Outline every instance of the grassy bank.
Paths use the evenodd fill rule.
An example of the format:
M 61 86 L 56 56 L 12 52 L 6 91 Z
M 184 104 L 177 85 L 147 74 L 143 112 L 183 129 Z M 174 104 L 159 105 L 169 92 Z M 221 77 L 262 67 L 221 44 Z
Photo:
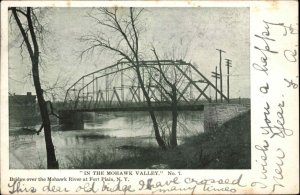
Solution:
M 251 168 L 250 129 L 250 111 L 227 122 L 220 127 L 214 130 L 210 130 L 197 136 L 188 138 L 185 139 L 183 144 L 176 148 L 165 151 L 163 151 L 156 147 L 145 147 L 129 145 L 123 145 L 112 152 L 105 155 L 102 152 L 90 154 L 84 158 L 83 162 L 90 162 L 84 166 L 83 166 L 80 159 L 69 158 L 73 168 L 77 168 L 126 169 L 160 168 L 179 169 L 247 169 Z M 119 156 L 123 153 L 122 157 Z

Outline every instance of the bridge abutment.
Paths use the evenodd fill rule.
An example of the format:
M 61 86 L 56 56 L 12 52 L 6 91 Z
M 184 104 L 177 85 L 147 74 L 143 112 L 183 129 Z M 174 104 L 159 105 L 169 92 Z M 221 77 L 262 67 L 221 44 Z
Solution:
M 239 104 L 209 104 L 204 106 L 204 131 L 206 132 L 214 130 L 219 127 L 226 122 L 235 117 L 243 113 L 247 112 L 250 108 L 251 107 Z
M 84 129 L 83 113 L 81 112 L 71 111 L 67 110 L 69 111 L 59 111 L 59 117 L 60 115 L 59 123 L 61 126 L 62 130 L 80 130 Z

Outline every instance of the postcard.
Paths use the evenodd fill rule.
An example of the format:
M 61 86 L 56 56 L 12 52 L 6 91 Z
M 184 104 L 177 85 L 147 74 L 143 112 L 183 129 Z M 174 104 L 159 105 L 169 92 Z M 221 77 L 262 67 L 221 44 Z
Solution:
M 2 1 L 1 6 L 1 182 L 1 194 L 285 194 L 299 194 L 299 98 L 298 1 Z

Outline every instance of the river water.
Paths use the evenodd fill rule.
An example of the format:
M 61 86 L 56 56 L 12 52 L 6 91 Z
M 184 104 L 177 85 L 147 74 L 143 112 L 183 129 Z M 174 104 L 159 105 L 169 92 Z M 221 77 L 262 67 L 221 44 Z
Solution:
M 52 136 L 57 158 L 61 168 L 74 168 L 79 167 L 86 168 L 90 165 L 81 165 L 82 161 L 86 161 L 91 156 L 101 153 L 101 157 L 112 157 L 111 152 L 116 156 L 128 155 L 128 153 L 118 150 L 119 148 L 141 146 L 151 146 L 158 147 L 154 138 L 154 134 L 151 120 L 147 112 L 115 112 L 113 113 L 85 113 L 84 129 L 80 130 L 75 130 L 61 131 L 58 124 L 52 125 Z M 10 146 L 9 150 L 10 162 L 10 168 L 46 168 L 46 155 L 44 138 L 43 134 L 38 135 L 30 133 L 24 134 L 24 130 L 20 130 L 21 127 L 16 127 L 10 126 Z M 178 118 L 178 142 L 181 143 L 183 138 L 199 134 L 203 132 L 203 112 L 197 111 L 191 112 L 180 112 Z M 168 112 L 156 112 L 158 123 L 166 136 L 170 130 L 171 124 L 171 114 Z M 27 128 L 32 128 L 39 129 L 39 124 Z M 117 150 L 118 154 L 115 154 Z

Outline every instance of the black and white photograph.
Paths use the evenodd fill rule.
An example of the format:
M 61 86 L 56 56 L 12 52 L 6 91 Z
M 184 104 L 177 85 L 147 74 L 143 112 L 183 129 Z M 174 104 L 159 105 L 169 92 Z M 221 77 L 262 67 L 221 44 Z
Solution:
M 8 7 L 8 89 L 9 113 L 9 169 L 251 169 L 250 70 L 250 13 L 248 7 L 180 7 L 174 8 L 159 7 Z

